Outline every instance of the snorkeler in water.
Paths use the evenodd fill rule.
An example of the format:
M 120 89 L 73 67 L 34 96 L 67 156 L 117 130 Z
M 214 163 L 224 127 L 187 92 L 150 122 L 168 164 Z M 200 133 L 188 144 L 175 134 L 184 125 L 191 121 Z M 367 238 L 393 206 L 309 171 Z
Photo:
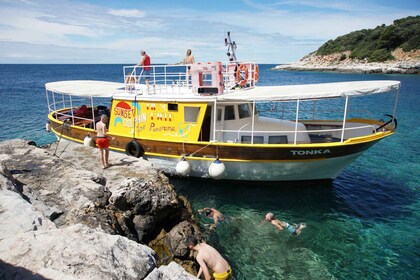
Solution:
M 200 209 L 199 208 L 198 213 L 207 217 L 213 219 L 214 222 L 211 226 L 210 224 L 210 229 L 212 229 L 216 228 L 219 223 L 225 220 L 225 218 L 221 212 L 214 208 L 210 208 L 206 207 L 206 208 Z
M 273 213 L 267 213 L 265 217 L 265 220 L 270 222 L 272 224 L 277 228 L 277 232 L 282 230 L 285 228 L 291 233 L 296 236 L 300 235 L 301 231 L 305 228 L 306 228 L 306 224 L 305 223 L 297 224 L 290 225 L 289 223 L 276 219 Z

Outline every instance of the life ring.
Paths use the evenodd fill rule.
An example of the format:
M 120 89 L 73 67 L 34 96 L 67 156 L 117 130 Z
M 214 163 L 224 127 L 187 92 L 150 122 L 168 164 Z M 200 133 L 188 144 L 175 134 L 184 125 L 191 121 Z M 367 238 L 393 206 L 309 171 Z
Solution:
M 257 65 L 255 65 L 253 77 L 254 79 L 254 83 L 258 82 L 259 76 L 259 66 Z
M 125 151 L 127 155 L 136 157 L 138 158 L 144 155 L 144 150 L 142 146 L 135 140 L 131 140 L 125 147 Z
M 247 83 L 248 79 L 248 75 L 249 75 L 247 66 L 244 64 L 240 64 L 238 68 L 236 74 L 236 81 L 238 84 L 238 85 L 242 87 L 243 86 Z M 241 71 L 244 71 L 244 75 L 243 79 L 241 79 Z

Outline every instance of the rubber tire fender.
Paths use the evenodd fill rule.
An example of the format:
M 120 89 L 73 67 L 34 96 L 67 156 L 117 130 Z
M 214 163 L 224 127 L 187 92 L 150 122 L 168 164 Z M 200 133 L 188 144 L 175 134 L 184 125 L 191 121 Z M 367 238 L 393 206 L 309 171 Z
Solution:
M 140 143 L 139 143 L 135 140 L 131 140 L 130 143 L 129 141 L 125 147 L 125 151 L 127 155 L 136 157 L 138 158 L 144 155 L 144 150 Z

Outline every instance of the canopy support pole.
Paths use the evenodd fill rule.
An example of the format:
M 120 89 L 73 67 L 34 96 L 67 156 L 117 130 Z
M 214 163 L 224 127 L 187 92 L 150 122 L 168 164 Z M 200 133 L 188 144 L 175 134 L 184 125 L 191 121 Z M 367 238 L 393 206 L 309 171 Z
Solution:
M 350 97 L 346 96 L 345 107 L 343 119 L 343 124 L 341 138 L 341 143 L 343 142 L 344 138 L 345 129 L 347 114 L 348 108 L 348 104 L 349 98 Z
M 295 126 L 294 143 L 295 146 L 297 143 L 297 131 L 298 127 L 299 113 L 299 109 L 300 99 L 297 99 L 296 115 Z
M 397 91 L 396 98 L 394 108 L 392 120 L 392 122 L 394 122 L 396 115 L 396 113 L 398 101 L 400 90 L 400 89 L 399 87 Z
M 213 114 L 213 141 L 216 141 L 216 133 L 217 117 L 217 102 L 215 99 L 214 103 Z
M 255 99 L 252 104 L 253 104 L 252 118 L 251 131 L 251 144 L 254 144 L 254 131 L 255 115 L 255 108 L 256 106 Z

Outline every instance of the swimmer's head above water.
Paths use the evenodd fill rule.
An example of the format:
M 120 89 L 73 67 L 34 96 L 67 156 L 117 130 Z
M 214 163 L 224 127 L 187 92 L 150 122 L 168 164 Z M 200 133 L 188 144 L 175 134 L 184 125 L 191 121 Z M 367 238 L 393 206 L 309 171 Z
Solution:
M 266 214 L 265 219 L 268 221 L 270 221 L 274 219 L 274 214 L 270 212 Z
M 200 215 L 204 215 L 208 217 L 210 217 L 212 214 L 212 210 L 209 208 L 202 208 L 204 209 L 199 209 L 198 212 Z

